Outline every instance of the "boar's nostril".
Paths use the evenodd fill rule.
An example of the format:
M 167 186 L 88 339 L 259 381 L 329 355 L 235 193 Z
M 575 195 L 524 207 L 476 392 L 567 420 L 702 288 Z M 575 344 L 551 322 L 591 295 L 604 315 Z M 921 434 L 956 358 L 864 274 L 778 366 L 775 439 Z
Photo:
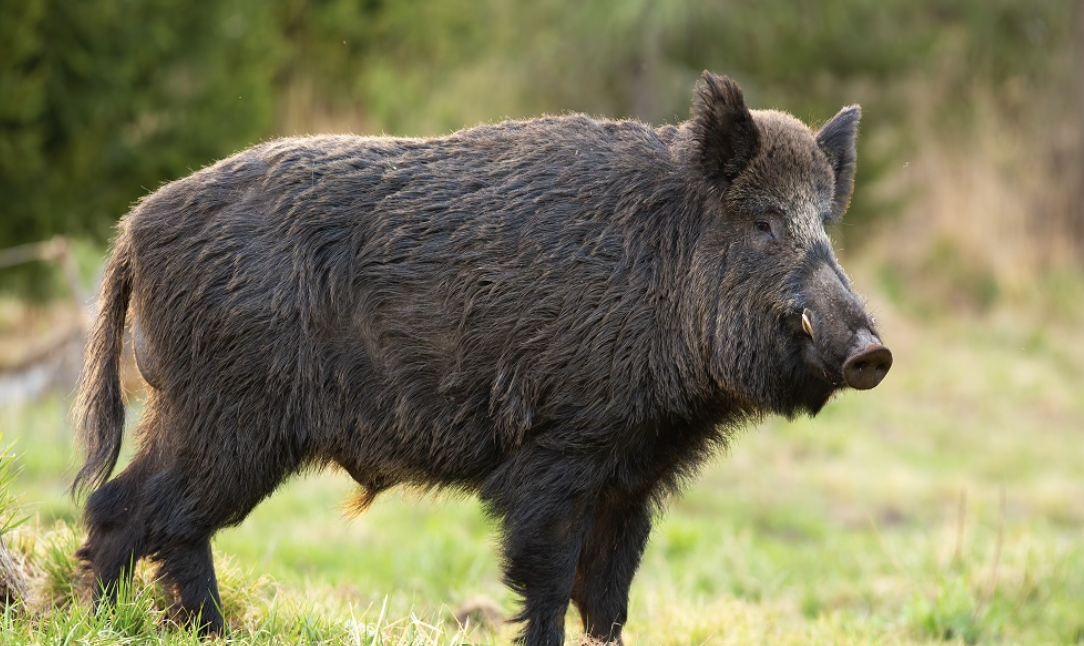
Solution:
M 893 361 L 891 352 L 885 346 L 875 343 L 849 357 L 845 363 L 843 369 L 844 379 L 848 386 L 856 389 L 863 390 L 874 388 L 881 382 L 891 367 Z

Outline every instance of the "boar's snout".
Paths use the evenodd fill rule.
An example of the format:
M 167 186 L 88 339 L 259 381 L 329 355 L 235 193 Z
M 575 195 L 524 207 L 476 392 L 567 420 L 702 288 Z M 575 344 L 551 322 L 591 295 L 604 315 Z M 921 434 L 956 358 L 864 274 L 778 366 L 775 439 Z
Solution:
M 843 376 L 847 385 L 858 390 L 867 390 L 876 387 L 883 379 L 891 367 L 893 360 L 891 351 L 886 347 L 868 330 L 862 330 L 856 337 L 855 348 L 845 362 L 843 368 Z
M 805 356 L 811 365 L 820 368 L 837 387 L 845 385 L 858 390 L 869 390 L 880 384 L 892 366 L 893 358 L 891 351 L 883 344 L 874 331 L 873 324 L 859 299 L 844 281 L 833 263 L 826 262 L 812 272 L 804 300 L 808 306 L 802 308 L 800 315 L 801 329 L 811 342 L 812 353 Z

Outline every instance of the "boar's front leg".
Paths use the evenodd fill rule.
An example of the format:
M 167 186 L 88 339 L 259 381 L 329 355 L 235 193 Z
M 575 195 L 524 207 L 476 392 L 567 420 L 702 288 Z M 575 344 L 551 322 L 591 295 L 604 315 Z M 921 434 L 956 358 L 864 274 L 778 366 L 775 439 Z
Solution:
M 584 455 L 566 455 L 554 449 L 535 445 L 523 448 L 488 479 L 481 493 L 491 512 L 502 519 L 505 583 L 523 598 L 522 611 L 512 620 L 526 622 L 516 642 L 528 646 L 561 646 L 564 638 L 564 621 L 576 574 L 576 566 L 591 523 L 591 517 L 600 488 L 601 472 L 597 459 Z
M 580 613 L 585 633 L 594 639 L 607 643 L 621 643 L 621 632 L 627 618 L 629 590 L 647 542 L 652 526 L 651 508 L 646 494 L 608 487 L 599 498 L 593 514 L 593 522 L 580 555 L 571 598 Z

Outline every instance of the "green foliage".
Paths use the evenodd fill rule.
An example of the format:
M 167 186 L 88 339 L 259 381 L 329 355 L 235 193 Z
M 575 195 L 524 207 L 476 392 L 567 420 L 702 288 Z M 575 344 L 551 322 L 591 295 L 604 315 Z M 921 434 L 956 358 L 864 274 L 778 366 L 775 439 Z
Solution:
M 0 54 L 0 191 L 5 197 L 4 227 L 0 228 L 0 246 L 43 239 L 58 233 L 108 235 L 108 225 L 124 213 L 127 204 L 165 180 L 177 177 L 266 133 L 271 120 L 271 85 L 280 63 L 278 28 L 273 15 L 254 1 L 232 0 L 210 3 L 195 11 L 190 3 L 177 0 L 103 0 L 73 3 L 61 0 L 1 0 L 0 11 Z
M 982 636 L 982 621 L 984 613 L 980 604 L 968 588 L 965 580 L 957 576 L 939 582 L 931 598 L 920 595 L 914 597 L 908 609 L 913 624 L 925 635 L 945 641 L 961 640 L 966 644 L 977 644 Z

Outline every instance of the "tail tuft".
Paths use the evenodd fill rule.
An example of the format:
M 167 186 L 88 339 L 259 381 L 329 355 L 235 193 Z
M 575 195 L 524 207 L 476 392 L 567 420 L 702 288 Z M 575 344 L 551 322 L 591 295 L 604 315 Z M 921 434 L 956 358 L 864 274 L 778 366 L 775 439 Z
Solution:
M 123 343 L 124 325 L 132 289 L 131 256 L 123 232 L 107 264 L 103 278 L 99 303 L 100 309 L 88 340 L 77 398 L 73 411 L 77 437 L 83 448 L 85 461 L 75 478 L 71 490 L 73 495 L 81 496 L 101 486 L 110 476 L 118 460 L 124 428 L 124 409 L 120 376 L 120 360 Z

